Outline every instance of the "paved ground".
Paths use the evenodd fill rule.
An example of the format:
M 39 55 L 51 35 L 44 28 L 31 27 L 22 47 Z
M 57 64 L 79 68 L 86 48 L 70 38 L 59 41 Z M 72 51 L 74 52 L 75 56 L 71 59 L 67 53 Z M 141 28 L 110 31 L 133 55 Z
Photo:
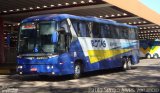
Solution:
M 18 75 L 0 75 L 0 86 L 3 86 L 0 88 L 0 92 L 5 93 L 10 93 L 10 91 L 12 91 L 11 93 L 17 93 L 18 90 L 18 93 L 59 93 L 57 92 L 62 93 L 66 92 L 69 93 L 84 93 L 82 92 L 89 93 L 93 93 L 90 91 L 93 91 L 93 87 L 100 88 L 102 88 L 115 87 L 160 87 L 160 61 L 158 58 L 157 60 L 153 59 L 142 59 L 139 64 L 135 65 L 132 70 L 124 71 L 119 71 L 118 69 L 114 70 L 97 71 L 95 72 L 90 73 L 86 73 L 83 78 L 79 79 L 71 79 L 71 78 L 67 76 L 59 77 L 46 77 L 40 78 L 35 76 L 31 76 L 23 77 L 23 78 Z M 102 93 L 104 92 L 99 92 Z

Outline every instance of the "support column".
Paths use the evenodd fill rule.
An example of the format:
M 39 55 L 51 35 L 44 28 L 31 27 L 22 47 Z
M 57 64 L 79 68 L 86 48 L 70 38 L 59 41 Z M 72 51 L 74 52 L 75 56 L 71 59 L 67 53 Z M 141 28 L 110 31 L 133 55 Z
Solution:
M 3 63 L 5 63 L 4 50 L 4 35 L 3 24 L 3 20 L 0 16 L 0 64 Z

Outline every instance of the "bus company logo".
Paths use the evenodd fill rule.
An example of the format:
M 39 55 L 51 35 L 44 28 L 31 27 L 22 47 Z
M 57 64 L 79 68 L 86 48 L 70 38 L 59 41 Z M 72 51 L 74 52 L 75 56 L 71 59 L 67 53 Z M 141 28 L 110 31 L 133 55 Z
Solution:
M 91 45 L 94 47 L 106 47 L 106 41 L 104 40 L 91 40 Z
M 110 42 L 110 46 L 112 47 L 113 46 L 117 47 L 118 46 L 116 42 Z

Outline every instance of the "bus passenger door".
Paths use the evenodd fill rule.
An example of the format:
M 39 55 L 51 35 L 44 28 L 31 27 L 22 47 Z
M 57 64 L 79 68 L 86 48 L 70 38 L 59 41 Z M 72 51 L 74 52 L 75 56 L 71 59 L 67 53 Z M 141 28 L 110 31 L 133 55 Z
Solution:
M 59 49 L 60 52 L 65 52 L 69 51 L 70 41 L 71 43 L 71 37 L 70 33 L 66 33 L 64 28 L 62 27 L 60 32 L 59 30 L 59 43 L 58 41 Z

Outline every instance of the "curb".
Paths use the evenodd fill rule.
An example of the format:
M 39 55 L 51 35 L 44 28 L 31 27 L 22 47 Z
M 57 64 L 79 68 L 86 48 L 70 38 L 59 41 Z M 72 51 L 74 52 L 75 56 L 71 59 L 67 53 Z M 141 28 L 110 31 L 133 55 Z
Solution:
M 15 74 L 16 73 L 16 69 L 0 69 L 0 75 L 6 75 Z

